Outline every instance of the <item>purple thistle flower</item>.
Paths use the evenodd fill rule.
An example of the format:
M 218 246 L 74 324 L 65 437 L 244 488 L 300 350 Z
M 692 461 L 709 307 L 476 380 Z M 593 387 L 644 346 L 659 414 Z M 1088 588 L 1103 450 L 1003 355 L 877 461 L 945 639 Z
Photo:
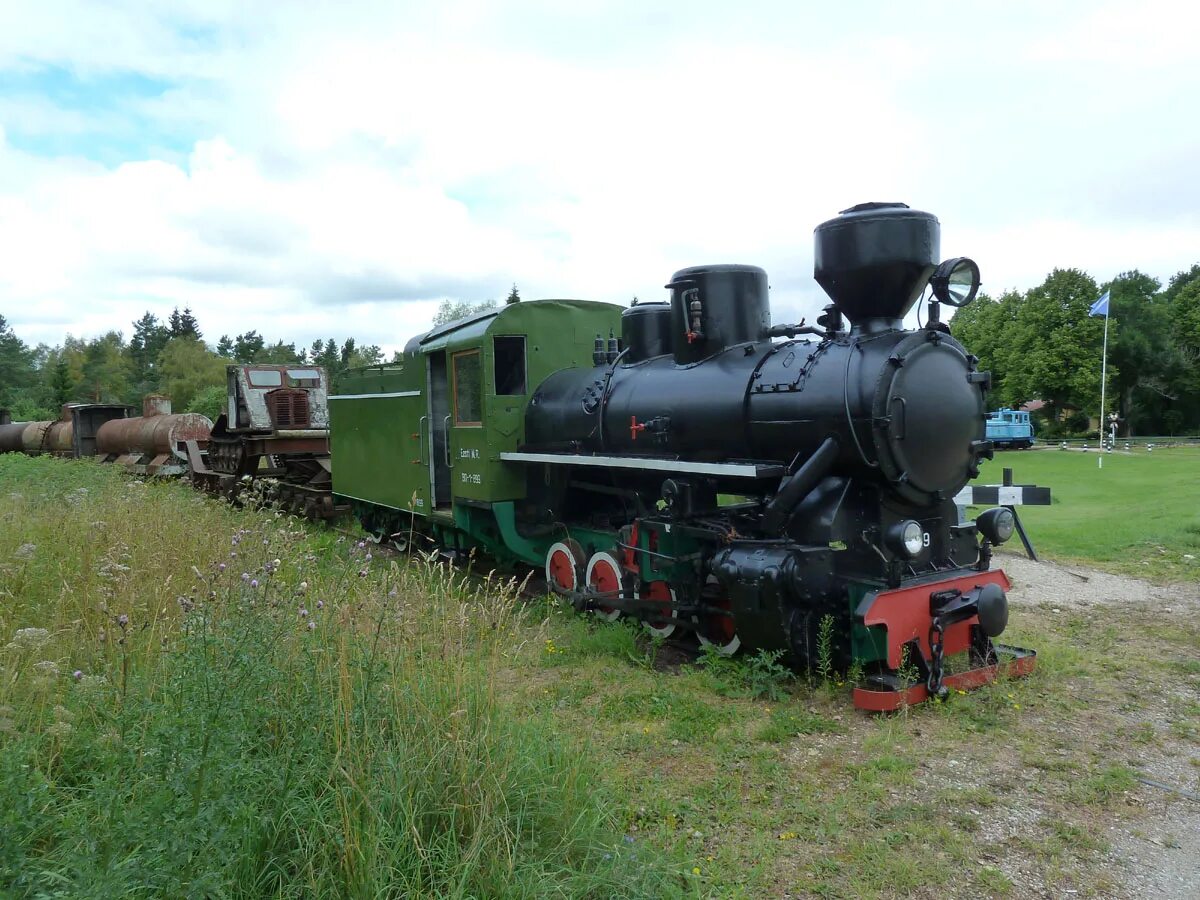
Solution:
M 72 675 L 73 679 L 77 682 L 83 678 L 83 672 L 80 670 L 75 670 Z
M 310 614 L 306 608 L 300 608 L 298 612 L 302 618 L 306 617 Z
M 313 631 L 316 627 L 316 623 L 310 620 L 307 625 L 308 630 Z
M 323 600 L 318 600 L 316 605 L 318 609 L 323 609 L 324 604 Z
M 365 562 L 370 562 L 373 558 L 372 553 L 368 552 L 365 557 Z
M 251 588 L 257 588 L 259 585 L 259 581 L 256 579 L 251 579 L 250 584 Z
M 224 572 L 227 568 L 226 564 L 222 562 L 222 563 L 218 564 L 218 568 L 217 566 L 219 572 Z
M 250 580 L 250 576 L 248 572 L 244 572 L 241 574 L 241 578 L 244 582 Z
M 360 570 L 358 574 L 360 578 L 365 578 L 368 574 L 368 570 L 364 568 Z
M 118 625 L 123 628 L 127 628 L 129 621 L 129 617 L 125 614 L 121 614 L 118 618 Z

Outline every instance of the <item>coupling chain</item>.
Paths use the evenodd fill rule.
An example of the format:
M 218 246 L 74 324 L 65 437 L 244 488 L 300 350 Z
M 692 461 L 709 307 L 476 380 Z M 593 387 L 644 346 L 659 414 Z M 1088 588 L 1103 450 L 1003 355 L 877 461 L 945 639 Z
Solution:
M 943 683 L 944 675 L 944 627 L 939 617 L 934 617 L 929 636 L 931 656 L 927 681 L 927 689 L 931 697 L 943 697 L 948 692 Z

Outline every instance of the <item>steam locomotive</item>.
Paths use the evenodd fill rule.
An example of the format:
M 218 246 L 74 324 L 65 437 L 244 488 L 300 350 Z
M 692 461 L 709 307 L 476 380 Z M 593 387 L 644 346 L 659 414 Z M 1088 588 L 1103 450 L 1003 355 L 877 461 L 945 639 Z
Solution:
M 754 266 L 720 265 L 682 269 L 669 281 L 670 301 L 630 307 L 566 300 L 524 302 L 445 325 L 411 340 L 400 362 L 349 373 L 329 401 L 334 492 L 369 528 L 402 542 L 421 533 L 452 553 L 478 550 L 541 567 L 551 588 L 604 618 L 637 617 L 657 636 L 687 631 L 718 651 L 780 649 L 801 669 L 823 659 L 866 672 L 854 700 L 860 707 L 882 711 L 1033 668 L 1034 653 L 995 642 L 1006 627 L 1008 578 L 991 564 L 992 548 L 1011 537 L 1014 521 L 1008 509 L 990 509 L 973 522 L 961 522 L 953 498 L 993 452 L 985 433 L 987 376 L 940 320 L 940 304 L 966 305 L 979 287 L 978 267 L 965 257 L 939 262 L 940 226 L 935 216 L 899 204 L 866 203 L 847 210 L 815 230 L 815 277 L 832 301 L 816 325 L 771 325 L 766 272 Z M 906 331 L 901 322 L 930 287 L 925 325 Z

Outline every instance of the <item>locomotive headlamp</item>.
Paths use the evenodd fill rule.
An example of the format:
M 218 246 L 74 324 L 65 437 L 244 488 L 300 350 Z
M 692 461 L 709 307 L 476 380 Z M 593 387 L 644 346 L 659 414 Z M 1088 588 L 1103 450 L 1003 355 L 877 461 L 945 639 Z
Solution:
M 970 303 L 975 297 L 980 285 L 980 274 L 978 266 L 973 260 L 963 257 L 947 259 L 938 266 L 930 280 L 934 295 L 939 301 L 955 307 L 961 307 Z
M 976 520 L 976 527 L 990 543 L 998 545 L 1003 543 L 1011 537 L 1015 528 L 1015 518 L 1011 510 L 1003 507 L 994 507 L 983 512 Z
M 910 558 L 915 558 L 922 550 L 925 544 L 925 534 L 920 523 L 914 520 L 904 520 L 891 527 L 888 531 L 887 541 L 893 551 L 904 555 Z

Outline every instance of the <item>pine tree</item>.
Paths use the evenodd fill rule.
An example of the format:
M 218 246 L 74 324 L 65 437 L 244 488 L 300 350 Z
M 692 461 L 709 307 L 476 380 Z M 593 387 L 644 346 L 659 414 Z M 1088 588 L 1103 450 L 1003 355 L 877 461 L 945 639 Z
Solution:
M 157 360 L 171 335 L 169 329 L 161 324 L 154 315 L 147 311 L 142 317 L 133 323 L 133 334 L 127 350 L 134 387 L 137 393 L 143 394 L 157 389 Z
M 177 306 L 172 312 L 169 318 L 169 333 L 171 338 L 185 337 L 197 340 L 202 339 L 202 334 L 199 329 L 197 321 L 191 312 L 190 308 L 185 307 L 181 314 Z
M 514 282 L 511 290 L 505 301 L 507 305 L 512 305 L 520 302 L 521 299 L 519 293 L 517 285 Z
M 60 355 L 54 365 L 52 370 L 50 383 L 51 397 L 55 409 L 61 408 L 65 404 L 71 400 L 73 392 L 73 382 L 66 359 Z

